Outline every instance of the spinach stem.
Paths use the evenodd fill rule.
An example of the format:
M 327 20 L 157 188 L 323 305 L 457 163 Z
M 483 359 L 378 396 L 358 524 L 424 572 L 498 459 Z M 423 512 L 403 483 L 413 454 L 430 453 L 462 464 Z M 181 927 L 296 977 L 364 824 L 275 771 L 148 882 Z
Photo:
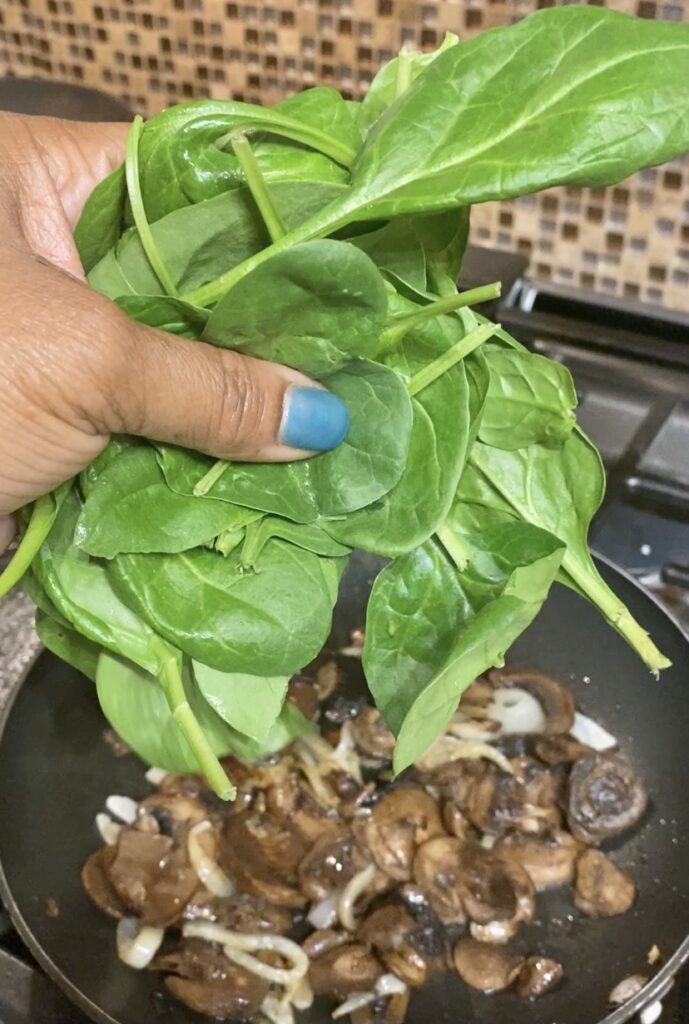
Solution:
M 236 795 L 236 790 L 212 749 L 187 700 L 181 673 L 179 662 L 175 656 L 167 656 L 162 661 L 159 674 L 159 678 L 174 719 L 196 758 L 200 768 L 214 792 L 221 800 L 233 800 Z
M 267 228 L 272 242 L 276 242 L 287 233 L 287 229 L 270 193 L 248 139 L 243 133 L 234 137 L 231 141 L 233 150 L 239 162 L 243 172 L 249 189 Z
M 452 312 L 461 308 L 491 300 L 500 296 L 501 288 L 500 282 L 495 282 L 460 293 L 454 293 L 422 307 L 419 311 L 396 318 L 381 334 L 381 352 L 386 352 L 394 348 L 409 331 L 435 317 Z
M 639 655 L 653 674 L 657 677 L 660 670 L 671 666 L 670 660 L 660 652 L 648 634 L 633 617 L 627 608 L 601 578 L 593 572 L 567 549 L 562 562 L 562 568 L 571 578 L 577 586 L 602 613 L 608 623 L 619 632 L 622 636 Z
M 470 559 L 470 550 L 463 540 L 445 523 L 436 530 L 436 535 L 441 544 L 456 566 L 459 571 L 463 571 L 466 567 Z
M 407 390 L 410 396 L 414 396 L 433 382 L 458 362 L 467 356 L 495 333 L 497 325 L 489 324 L 475 329 L 441 355 L 426 366 L 411 378 L 407 386 Z
M 412 51 L 405 46 L 400 50 L 397 60 L 395 86 L 395 100 L 404 94 L 411 84 L 412 78 Z
M 193 494 L 196 497 L 201 497 L 206 495 L 220 478 L 229 466 L 229 462 L 222 460 L 218 460 L 213 465 L 201 479 L 194 485 Z
M 135 225 L 143 248 L 147 258 L 162 287 L 169 296 L 177 297 L 177 290 L 159 253 L 146 215 L 141 188 L 139 164 L 139 146 L 143 125 L 143 117 L 136 115 L 129 130 L 126 143 L 125 174 L 128 196 Z
M 264 529 L 262 529 L 262 524 L 266 521 L 263 519 L 259 519 L 246 525 L 245 533 L 240 555 L 240 566 L 246 570 L 252 570 L 268 538 Z
M 0 575 L 0 597 L 2 597 L 23 578 L 51 529 L 59 508 L 51 492 L 39 498 L 34 502 L 27 527 L 16 550 L 4 570 Z
M 229 528 L 225 530 L 215 539 L 214 548 L 226 558 L 239 545 L 244 535 L 244 528 Z
M 223 150 L 239 134 L 247 132 L 263 132 L 297 142 L 321 153 L 342 166 L 349 168 L 355 161 L 357 154 L 356 150 L 337 139 L 316 128 L 309 126 L 273 111 L 256 106 L 250 106 L 247 113 L 247 105 L 243 104 L 241 108 L 243 116 L 230 115 L 230 119 L 235 118 L 236 122 L 230 130 L 215 142 L 216 148 Z

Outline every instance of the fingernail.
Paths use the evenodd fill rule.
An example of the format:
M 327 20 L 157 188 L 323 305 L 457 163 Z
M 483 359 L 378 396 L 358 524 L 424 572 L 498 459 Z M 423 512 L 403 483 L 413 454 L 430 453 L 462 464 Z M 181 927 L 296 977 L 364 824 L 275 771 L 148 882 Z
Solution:
M 285 446 L 314 451 L 326 451 L 337 447 L 346 437 L 349 427 L 349 414 L 346 405 L 336 396 L 326 390 L 316 388 L 293 386 L 287 392 L 279 440 Z

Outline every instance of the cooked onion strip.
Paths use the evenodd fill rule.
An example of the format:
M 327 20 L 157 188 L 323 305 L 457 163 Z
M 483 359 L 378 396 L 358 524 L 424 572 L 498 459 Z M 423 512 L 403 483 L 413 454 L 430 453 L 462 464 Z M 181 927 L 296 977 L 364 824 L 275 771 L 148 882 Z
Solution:
M 108 815 L 102 812 L 97 814 L 95 820 L 98 831 L 106 845 L 111 846 L 117 845 L 116 844 L 123 826 L 115 821 Z
M 144 926 L 135 918 L 123 918 L 118 923 L 116 933 L 117 952 L 120 960 L 128 966 L 138 970 L 144 969 L 150 964 L 161 945 L 165 933 L 165 929 L 148 926 Z
M 316 929 L 322 929 L 330 927 L 337 921 L 338 915 L 338 907 L 341 896 L 341 892 L 339 890 L 330 894 L 320 901 L 312 905 L 307 916 L 308 922 Z
M 294 1024 L 294 1014 L 290 1002 L 268 994 L 261 1005 L 260 1012 L 271 1024 Z
M 221 898 L 231 896 L 235 890 L 234 884 L 222 869 L 218 863 L 204 848 L 202 834 L 210 833 L 214 840 L 213 828 L 210 821 L 206 820 L 198 823 L 190 830 L 188 835 L 187 846 L 190 863 L 202 883 L 210 893 Z
M 574 723 L 570 731 L 570 735 L 581 744 L 588 746 L 598 752 L 604 752 L 617 747 L 617 740 L 599 724 L 592 719 L 576 710 L 574 718 Z
M 377 868 L 373 863 L 355 874 L 343 890 L 338 905 L 338 917 L 343 927 L 353 932 L 357 929 L 357 923 L 354 914 L 354 907 L 357 900 L 362 893 L 373 880 L 377 872 Z
M 336 1008 L 331 1015 L 333 1019 L 339 1019 L 355 1012 L 378 999 L 404 993 L 407 988 L 406 984 L 394 974 L 385 974 L 380 977 L 373 990 L 366 992 L 354 994 Z
M 432 745 L 415 763 L 422 770 L 429 770 L 460 759 L 476 760 L 481 758 L 491 761 L 508 774 L 514 775 L 514 770 L 508 758 L 489 744 L 458 739 L 450 735 L 441 735 Z
M 106 810 L 112 815 L 125 824 L 130 825 L 134 824 L 137 817 L 139 804 L 128 796 L 112 795 L 106 799 L 105 804 Z
M 214 923 L 206 922 L 190 922 L 183 927 L 183 935 L 190 937 L 196 937 L 222 945 L 226 956 L 245 969 L 274 984 L 288 986 L 297 983 L 306 976 L 309 966 L 308 956 L 297 943 L 280 935 L 270 934 L 265 935 L 237 933 Z M 259 951 L 275 952 L 293 965 L 289 968 L 277 968 L 263 962 L 250 954 Z
M 146 780 L 152 785 L 158 787 L 167 777 L 169 773 L 163 769 L 155 767 L 152 767 L 146 771 L 145 776 Z

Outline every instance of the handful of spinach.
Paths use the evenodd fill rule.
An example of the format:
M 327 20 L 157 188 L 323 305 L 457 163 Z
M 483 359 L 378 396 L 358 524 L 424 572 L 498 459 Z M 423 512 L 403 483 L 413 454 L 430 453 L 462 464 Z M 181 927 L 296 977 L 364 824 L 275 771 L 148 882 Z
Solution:
M 310 727 L 285 697 L 289 676 L 314 658 L 328 635 L 341 572 L 355 546 L 392 559 L 373 586 L 367 617 L 364 665 L 372 696 L 398 739 L 393 766 L 399 771 L 414 761 L 442 730 L 472 678 L 502 661 L 506 648 L 534 618 L 555 579 L 590 599 L 655 673 L 668 662 L 599 576 L 587 548 L 588 527 L 603 497 L 604 476 L 599 454 L 575 425 L 575 394 L 567 369 L 526 351 L 503 330 L 473 312 L 470 306 L 498 293 L 493 285 L 458 296 L 455 285 L 467 236 L 469 204 L 528 193 L 557 183 L 604 186 L 689 148 L 689 26 L 636 20 L 591 6 L 555 8 L 463 43 L 450 35 L 436 54 L 403 53 L 378 73 L 363 103 L 345 102 L 334 89 L 312 88 L 269 110 L 241 103 L 205 101 L 180 105 L 131 128 L 126 163 L 93 191 L 75 234 L 89 282 L 143 323 L 290 365 L 321 380 L 348 403 L 353 426 L 342 447 L 304 462 L 269 465 L 214 463 L 204 455 L 134 438 L 116 438 L 86 472 L 25 510 L 23 539 L 0 585 L 0 592 L 22 576 L 38 607 L 37 626 L 46 646 L 95 679 L 100 702 L 113 727 L 146 760 L 173 771 L 202 770 L 220 797 L 233 795 L 219 756 L 253 757 L 277 748 Z

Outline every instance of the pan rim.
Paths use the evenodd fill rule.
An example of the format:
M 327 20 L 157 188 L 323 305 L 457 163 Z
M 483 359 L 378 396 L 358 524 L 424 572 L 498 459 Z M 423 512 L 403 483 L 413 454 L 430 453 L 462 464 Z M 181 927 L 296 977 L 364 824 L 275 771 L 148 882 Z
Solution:
M 2 861 L 0 857 L 0 898 L 21 938 L 42 969 L 78 1008 L 98 1024 L 121 1024 L 121 1022 L 102 1009 L 81 992 L 63 973 L 44 950 L 25 921 L 15 901 L 7 881 Z M 633 998 L 597 1022 L 597 1024 L 623 1024 L 652 1004 L 664 998 L 672 987 L 676 975 L 689 957 L 689 932 L 672 955 L 658 972 Z M 671 610 L 667 609 L 660 600 L 634 577 L 615 562 L 592 549 L 594 559 L 616 572 L 657 607 L 679 632 L 685 641 L 689 642 L 689 633 Z M 1 743 L 15 702 L 26 680 L 38 660 L 47 650 L 42 645 L 23 669 L 11 691 L 0 717 L 0 739 Z

